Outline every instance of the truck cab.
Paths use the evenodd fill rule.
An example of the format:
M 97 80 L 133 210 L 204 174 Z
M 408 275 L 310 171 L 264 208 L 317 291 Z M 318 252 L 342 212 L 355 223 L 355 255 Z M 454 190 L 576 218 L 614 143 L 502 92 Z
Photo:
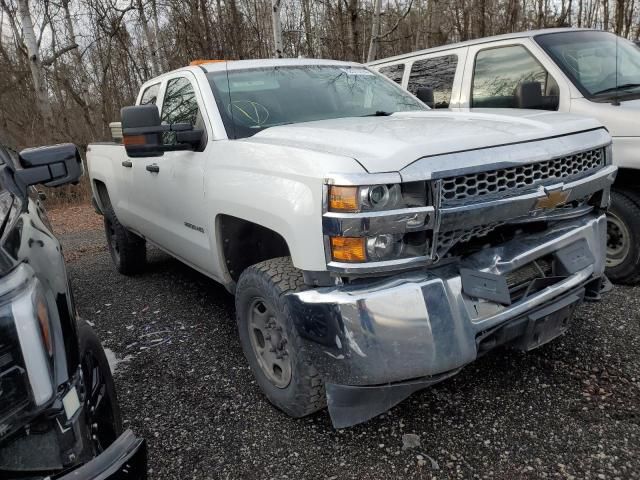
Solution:
M 612 205 L 608 217 L 607 250 L 607 275 L 616 282 L 634 284 L 640 280 L 640 48 L 630 41 L 602 31 L 561 28 L 516 33 L 446 45 L 373 62 L 369 65 L 415 94 L 421 89 L 431 89 L 433 96 L 432 108 L 440 109 L 484 111 L 500 109 L 501 113 L 519 115 L 504 109 L 533 109 L 573 113 L 592 117 L 604 124 L 613 137 L 613 158 L 620 171 L 612 191 Z

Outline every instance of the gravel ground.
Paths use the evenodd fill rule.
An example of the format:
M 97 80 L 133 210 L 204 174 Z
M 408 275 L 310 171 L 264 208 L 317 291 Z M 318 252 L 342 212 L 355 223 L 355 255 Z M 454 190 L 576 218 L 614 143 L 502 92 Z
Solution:
M 232 297 L 219 285 L 158 251 L 151 250 L 147 273 L 129 278 L 116 274 L 104 246 L 103 233 L 93 225 L 60 235 L 68 261 L 68 270 L 81 316 L 93 323 L 104 343 L 119 359 L 115 374 L 125 425 L 148 439 L 150 478 L 161 479 L 258 478 L 263 479 L 516 478 L 640 478 L 640 288 L 618 287 L 600 303 L 581 306 L 569 334 L 528 354 L 498 349 L 463 370 L 457 377 L 414 395 L 384 415 L 354 428 L 335 431 L 325 411 L 301 420 L 291 419 L 272 407 L 261 394 L 248 369 L 237 338 Z

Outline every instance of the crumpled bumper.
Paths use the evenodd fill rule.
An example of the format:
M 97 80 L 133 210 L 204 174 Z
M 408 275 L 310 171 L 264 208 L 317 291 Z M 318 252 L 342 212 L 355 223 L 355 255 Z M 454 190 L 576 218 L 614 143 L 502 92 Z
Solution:
M 54 478 L 60 480 L 142 480 L 147 478 L 147 448 L 145 440 L 136 437 L 131 430 L 127 430 L 119 437 L 103 452 L 89 462 L 70 472 Z
M 540 233 L 524 235 L 494 248 L 487 248 L 467 257 L 461 263 L 374 280 L 361 280 L 344 286 L 315 289 L 288 295 L 297 329 L 305 344 L 305 352 L 326 381 L 328 406 L 335 426 L 342 427 L 361 422 L 385 411 L 415 391 L 449 377 L 497 344 L 514 343 L 529 351 L 565 332 L 574 309 L 583 299 L 586 286 L 603 276 L 605 262 L 606 219 L 604 215 L 592 213 L 571 221 L 560 223 Z M 499 279 L 539 259 L 553 256 L 566 267 L 563 273 L 547 286 L 508 305 L 484 298 L 472 297 L 460 271 L 477 272 L 482 277 Z M 489 283 L 480 287 L 489 291 L 493 286 Z

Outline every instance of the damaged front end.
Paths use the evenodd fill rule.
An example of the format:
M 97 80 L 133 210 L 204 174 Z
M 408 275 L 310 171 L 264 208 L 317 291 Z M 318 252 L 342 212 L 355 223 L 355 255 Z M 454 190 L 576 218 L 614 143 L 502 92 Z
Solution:
M 606 209 L 616 168 L 611 165 L 608 134 L 601 129 L 565 138 L 534 142 L 526 146 L 510 146 L 420 160 L 401 172 L 403 182 L 425 181 L 427 203 L 421 222 L 406 211 L 342 214 L 326 212 L 324 225 L 327 238 L 341 234 L 369 236 L 392 223 L 395 235 L 422 239 L 403 251 L 420 252 L 419 256 L 378 262 L 346 263 L 328 257 L 328 265 L 338 279 L 336 284 L 288 295 L 297 328 L 312 362 L 325 379 L 329 411 L 336 428 L 354 425 L 382 413 L 416 391 L 450 377 L 467 364 L 500 344 L 531 351 L 568 330 L 573 312 L 585 297 L 598 297 L 605 269 Z M 390 275 L 393 266 L 411 270 Z

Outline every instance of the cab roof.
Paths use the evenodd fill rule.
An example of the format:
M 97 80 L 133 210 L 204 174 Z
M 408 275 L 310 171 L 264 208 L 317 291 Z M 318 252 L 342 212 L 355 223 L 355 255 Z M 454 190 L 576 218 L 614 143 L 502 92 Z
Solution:
M 504 40 L 519 38 L 534 37 L 538 35 L 544 34 L 565 32 L 588 31 L 599 31 L 593 29 L 562 27 L 564 28 L 553 28 L 533 30 L 498 35 L 449 44 L 386 58 L 370 62 L 366 65 L 374 65 L 401 60 L 428 53 L 432 53 L 442 51 L 463 47 Z
M 302 58 L 298 59 L 266 59 L 244 60 L 217 61 L 209 63 L 203 63 L 198 65 L 208 72 L 212 72 L 228 70 L 238 70 L 256 68 L 292 66 L 320 66 L 324 65 L 358 67 L 364 67 L 364 65 L 357 63 L 334 60 L 318 59 L 311 59 Z

